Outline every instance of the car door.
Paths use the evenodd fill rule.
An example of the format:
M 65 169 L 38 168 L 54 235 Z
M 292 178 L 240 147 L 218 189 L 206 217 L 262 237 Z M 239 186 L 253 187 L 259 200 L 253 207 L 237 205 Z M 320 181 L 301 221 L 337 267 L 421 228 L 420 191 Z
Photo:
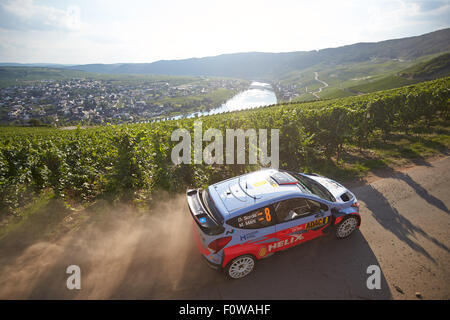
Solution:
M 276 247 L 272 248 L 268 251 L 276 251 L 288 248 L 317 237 L 323 234 L 322 229 L 330 224 L 331 217 L 331 213 L 328 207 L 324 204 L 314 200 L 299 197 L 282 201 L 275 204 L 274 208 L 278 223 L 275 226 L 275 232 L 280 241 L 276 243 Z
M 252 254 L 258 258 L 258 259 L 264 257 L 268 254 L 267 249 L 267 244 L 278 239 L 274 239 L 276 218 L 274 215 L 274 210 L 272 205 L 268 205 L 230 219 L 226 223 L 234 228 L 232 233 L 233 239 L 228 246 L 224 249 L 225 261 L 231 260 L 233 258 L 245 254 Z

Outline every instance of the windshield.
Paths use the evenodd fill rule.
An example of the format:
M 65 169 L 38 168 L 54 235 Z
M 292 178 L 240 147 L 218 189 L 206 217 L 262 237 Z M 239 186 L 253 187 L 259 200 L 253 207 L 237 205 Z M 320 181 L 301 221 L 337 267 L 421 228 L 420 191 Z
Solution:
M 217 210 L 214 203 L 211 198 L 209 194 L 208 190 L 203 190 L 201 194 L 202 194 L 202 197 L 203 203 L 205 206 L 207 210 L 212 216 L 219 224 L 222 224 L 223 222 L 223 218 L 222 216 Z
M 310 193 L 315 195 L 323 199 L 328 201 L 335 202 L 336 200 L 332 194 L 324 187 L 320 184 L 312 179 L 302 175 L 291 172 L 288 173 L 295 178 L 299 183 L 302 189 L 307 189 Z

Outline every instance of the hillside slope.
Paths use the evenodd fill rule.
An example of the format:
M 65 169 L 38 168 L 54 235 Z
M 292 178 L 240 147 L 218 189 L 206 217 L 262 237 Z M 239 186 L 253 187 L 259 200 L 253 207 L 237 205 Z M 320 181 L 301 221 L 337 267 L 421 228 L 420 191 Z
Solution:
M 359 92 L 366 93 L 383 90 L 391 89 L 424 81 L 445 77 L 450 75 L 450 52 L 436 57 L 416 64 L 399 72 L 385 76 L 377 77 L 372 80 L 347 88 L 351 92 Z
M 266 53 L 256 52 L 227 54 L 211 57 L 185 59 L 181 60 L 163 60 L 151 63 L 90 64 L 67 67 L 71 69 L 104 73 L 144 73 L 178 75 L 192 75 L 221 76 L 245 78 L 274 79 L 293 70 L 302 70 L 318 64 L 336 64 L 367 61 L 378 58 L 384 59 L 413 60 L 422 56 L 450 51 L 450 28 L 448 28 L 419 36 L 383 41 L 375 43 L 359 43 L 336 48 L 332 48 L 316 51 L 280 53 Z
M 0 66 L 0 87 L 13 85 L 21 83 L 28 81 L 47 80 L 61 80 L 75 78 L 83 78 L 89 76 L 90 74 L 83 71 L 73 70 L 67 70 L 58 68 L 38 67 L 9 66 L 8 66 Z
M 428 61 L 420 63 L 407 69 L 403 70 L 400 74 L 400 76 L 407 78 L 413 79 L 428 80 L 446 76 L 450 75 L 450 53 L 446 53 Z

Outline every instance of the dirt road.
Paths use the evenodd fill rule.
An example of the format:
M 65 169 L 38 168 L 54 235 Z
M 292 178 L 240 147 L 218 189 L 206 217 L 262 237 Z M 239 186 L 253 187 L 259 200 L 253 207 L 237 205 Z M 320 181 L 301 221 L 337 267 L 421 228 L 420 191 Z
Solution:
M 310 93 L 313 94 L 316 98 L 320 99 L 320 96 L 316 93 L 320 93 L 321 92 L 323 88 L 325 88 L 329 86 L 326 82 L 323 81 L 318 78 L 318 73 L 316 72 L 314 72 L 315 76 L 315 80 L 323 84 L 324 85 L 317 90 L 318 91 L 312 92 Z
M 229 281 L 220 273 L 207 267 L 199 256 L 191 238 L 190 218 L 182 195 L 172 201 L 163 203 L 155 217 L 138 219 L 130 222 L 124 209 L 116 223 L 114 213 L 108 218 L 109 223 L 98 223 L 71 234 L 56 242 L 41 242 L 13 249 L 13 255 L 0 254 L 0 298 L 63 299 L 97 298 L 104 299 L 174 299 L 178 298 L 197 299 L 417 299 L 416 292 L 424 299 L 450 299 L 450 156 L 402 171 L 382 171 L 370 184 L 348 185 L 360 200 L 363 223 L 360 230 L 346 240 L 337 240 L 330 236 L 317 239 L 258 262 L 254 273 L 239 281 Z M 82 271 L 82 289 L 70 291 L 66 287 L 66 267 L 72 264 L 79 265 Z M 378 265 L 381 269 L 381 289 L 369 290 L 366 285 L 369 265 Z

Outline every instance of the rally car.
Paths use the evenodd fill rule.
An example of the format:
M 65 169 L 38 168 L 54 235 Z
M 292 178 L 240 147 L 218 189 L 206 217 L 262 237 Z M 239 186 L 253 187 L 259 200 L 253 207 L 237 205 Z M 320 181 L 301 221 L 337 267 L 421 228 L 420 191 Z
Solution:
M 269 256 L 278 251 L 286 249 L 329 233 L 333 233 L 340 239 L 348 237 L 361 223 L 358 203 L 355 195 L 337 182 L 325 177 L 315 174 L 298 173 L 274 169 L 263 169 L 214 184 L 205 189 L 192 189 L 187 191 L 187 201 L 193 220 L 194 237 L 201 254 L 209 265 L 215 268 L 224 269 L 227 275 L 233 279 L 241 278 L 252 272 L 256 261 Z

